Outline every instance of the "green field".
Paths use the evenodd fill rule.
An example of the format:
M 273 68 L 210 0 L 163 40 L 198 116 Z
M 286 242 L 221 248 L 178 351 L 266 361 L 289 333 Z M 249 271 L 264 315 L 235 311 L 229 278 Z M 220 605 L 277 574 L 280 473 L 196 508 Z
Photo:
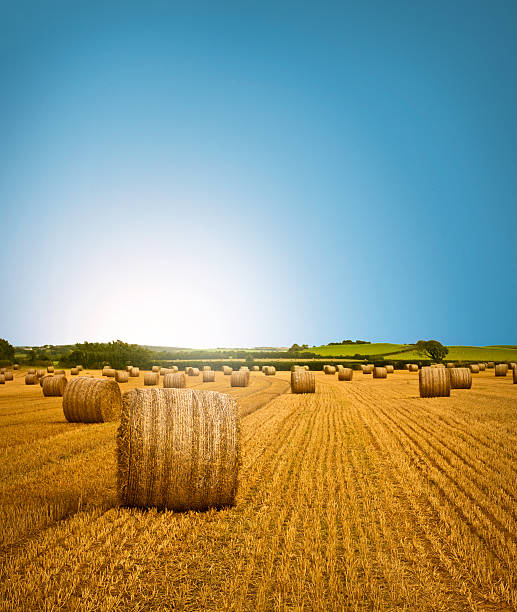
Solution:
M 335 356 L 348 355 L 352 356 L 356 354 L 377 356 L 385 354 L 389 354 L 401 352 L 406 349 L 410 350 L 410 345 L 387 343 L 370 343 L 372 344 L 328 345 L 308 348 L 310 351 L 319 355 L 331 357 Z

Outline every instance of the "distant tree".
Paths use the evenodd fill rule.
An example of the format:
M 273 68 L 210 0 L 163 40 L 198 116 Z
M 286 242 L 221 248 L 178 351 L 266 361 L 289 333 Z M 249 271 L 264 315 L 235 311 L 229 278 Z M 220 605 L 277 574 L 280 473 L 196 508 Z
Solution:
M 0 338 L 0 360 L 10 361 L 14 361 L 15 353 L 14 347 L 6 340 Z
M 448 353 L 448 348 L 442 345 L 439 341 L 433 340 L 423 341 L 425 340 L 421 340 L 416 343 L 416 351 L 420 354 L 424 356 L 429 358 L 435 362 L 442 361 Z
M 296 343 L 292 345 L 289 350 L 292 351 L 297 351 L 301 350 L 301 347 L 297 344 Z

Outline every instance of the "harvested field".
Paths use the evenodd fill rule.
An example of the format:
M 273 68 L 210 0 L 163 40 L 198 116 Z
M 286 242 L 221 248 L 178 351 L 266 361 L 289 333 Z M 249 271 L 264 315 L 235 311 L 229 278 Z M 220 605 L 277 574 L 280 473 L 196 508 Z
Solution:
M 231 387 L 229 377 L 218 371 L 214 382 L 203 383 L 200 377 L 188 377 L 187 387 L 223 391 L 237 398 L 241 417 L 242 465 L 236 507 L 218 511 L 176 513 L 120 508 L 116 497 L 116 423 L 72 424 L 65 422 L 60 398 L 43 398 L 39 386 L 24 385 L 25 370 L 0 387 L 0 545 L 2 549 L 0 597 L 4 609 L 80 609 L 285 610 L 514 610 L 517 606 L 517 500 L 517 388 L 510 377 L 495 377 L 492 370 L 475 374 L 471 389 L 452 389 L 450 397 L 420 399 L 417 375 L 402 371 L 383 381 L 357 375 L 349 384 L 317 371 L 315 394 L 298 395 L 289 393 L 290 372 L 277 372 L 275 376 L 252 376 L 248 387 Z M 123 390 L 145 386 L 142 376 L 122 385 Z

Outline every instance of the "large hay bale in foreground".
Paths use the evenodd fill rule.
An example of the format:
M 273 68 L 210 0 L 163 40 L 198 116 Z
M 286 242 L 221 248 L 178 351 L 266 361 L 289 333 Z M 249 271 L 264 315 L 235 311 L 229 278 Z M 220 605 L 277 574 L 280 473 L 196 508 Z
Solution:
M 152 371 L 153 373 L 157 373 L 160 372 L 160 367 L 156 365 L 152 366 Z
M 470 389 L 472 385 L 472 371 L 468 368 L 449 368 L 450 378 L 450 385 L 451 389 Z
M 507 364 L 499 364 L 495 365 L 495 376 L 502 376 L 506 377 L 508 369 L 508 368 Z
M 144 375 L 144 385 L 146 386 L 150 386 L 157 385 L 159 382 L 159 374 L 158 370 L 153 372 L 145 372 Z
M 52 396 L 55 397 L 59 397 L 63 396 L 68 383 L 67 378 L 62 375 L 55 375 L 51 376 L 47 375 L 43 379 L 41 387 L 42 387 L 43 395 L 46 397 Z
M 65 417 L 69 422 L 80 422 L 84 423 L 105 422 L 116 420 L 120 417 L 122 402 L 121 392 L 117 383 L 110 378 L 102 378 L 98 379 L 81 376 L 68 381 L 63 396 L 63 409 Z M 43 384 L 48 384 L 46 379 Z
M 231 387 L 247 387 L 249 384 L 250 375 L 249 371 L 236 371 L 231 373 Z
M 353 377 L 353 369 L 351 368 L 344 368 L 338 372 L 338 380 L 341 381 L 351 381 Z
M 315 393 L 315 376 L 313 372 L 302 370 L 304 369 L 298 369 L 291 372 L 291 391 L 293 394 L 306 393 Z
M 424 398 L 437 397 L 450 397 L 450 370 L 446 368 L 439 368 L 423 367 L 419 373 L 419 383 L 420 397 Z
M 238 486 L 239 452 L 239 430 L 237 404 L 231 396 L 216 392 L 191 389 L 134 389 L 124 393 L 122 415 L 117 437 L 118 463 L 117 483 L 121 503 L 126 506 L 143 507 L 153 507 L 177 511 L 200 510 L 234 505 Z
M 25 384 L 28 385 L 34 385 L 38 383 L 38 378 L 36 374 L 34 373 L 28 373 L 25 377 Z
M 48 366 L 47 368 L 47 372 L 50 373 L 54 373 L 54 369 L 55 370 L 53 366 Z
M 13 381 L 14 377 L 13 372 L 9 371 L 7 371 L 4 373 L 4 377 L 6 382 L 11 381 Z
M 392 365 L 386 365 L 385 367 L 388 374 L 394 373 L 394 366 Z
M 475 374 L 480 372 L 479 365 L 475 364 L 470 364 L 469 368 L 472 374 Z
M 203 370 L 203 382 L 215 382 L 215 371 L 209 370 Z
M 116 370 L 115 377 L 116 382 L 121 383 L 126 383 L 128 382 L 130 373 L 127 371 Z
M 132 377 L 139 377 L 140 373 L 140 371 L 138 367 L 132 367 L 130 371 L 129 372 L 129 376 Z
M 373 372 L 373 378 L 387 378 L 387 369 L 384 367 L 374 367 Z
M 182 389 L 186 387 L 186 377 L 185 373 L 181 372 L 172 372 L 174 373 L 169 373 L 164 376 L 163 381 L 163 388 L 175 388 Z
M 419 370 L 419 366 L 416 364 L 409 364 L 409 372 L 418 372 Z
M 116 374 L 116 370 L 111 368 L 106 368 L 102 370 L 102 375 L 107 377 L 110 378 L 114 378 Z

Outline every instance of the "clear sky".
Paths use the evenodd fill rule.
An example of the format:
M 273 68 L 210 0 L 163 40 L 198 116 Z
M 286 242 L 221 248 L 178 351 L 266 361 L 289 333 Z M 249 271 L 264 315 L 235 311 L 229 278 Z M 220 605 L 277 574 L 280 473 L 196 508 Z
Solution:
M 120 339 L 131 342 L 192 347 L 318 344 L 346 338 L 402 342 L 436 338 L 448 344 L 517 344 L 517 69 L 517 2 L 496 1 L 247 2 L 89 2 L 11 0 L 0 3 L 0 336 L 17 345 Z

